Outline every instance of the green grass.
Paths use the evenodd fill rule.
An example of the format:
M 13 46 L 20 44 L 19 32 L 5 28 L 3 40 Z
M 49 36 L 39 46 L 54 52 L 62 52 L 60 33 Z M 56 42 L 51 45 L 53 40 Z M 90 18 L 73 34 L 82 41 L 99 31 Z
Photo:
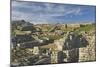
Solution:
M 97 26 L 93 25 L 85 25 L 84 27 L 80 27 L 80 28 L 73 30 L 77 33 L 80 33 L 82 31 L 89 32 L 96 29 L 94 28 Z

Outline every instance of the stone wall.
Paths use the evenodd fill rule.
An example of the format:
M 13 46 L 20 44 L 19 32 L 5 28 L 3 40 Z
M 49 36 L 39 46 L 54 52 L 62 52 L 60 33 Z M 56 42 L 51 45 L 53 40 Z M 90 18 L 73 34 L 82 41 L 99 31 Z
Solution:
M 88 47 L 79 48 L 79 62 L 90 61 L 95 61 L 96 59 L 96 47 L 95 38 L 95 34 L 91 35 L 93 36 L 86 36 L 87 39 L 89 43 L 90 44 L 86 46 Z
M 69 46 L 68 45 L 67 42 L 69 41 L 65 40 L 68 38 L 68 34 L 66 34 L 64 38 L 54 41 L 55 45 L 59 47 L 55 49 L 57 49 L 57 51 L 52 51 L 53 53 L 51 55 L 51 60 L 52 62 L 50 63 L 55 63 L 60 62 L 58 63 L 65 62 L 76 62 L 91 61 L 95 61 L 96 57 L 96 51 L 95 38 L 95 34 L 93 34 L 93 32 L 90 34 L 86 34 L 82 35 L 84 38 L 85 36 L 85 38 L 88 43 L 86 43 L 83 41 L 85 43 L 81 43 L 81 42 L 76 44 L 75 42 L 73 41 L 71 41 L 75 43 L 73 43 L 69 44 L 72 48 L 68 49 L 63 49 L 67 47 L 65 45 Z M 84 46 L 73 47 L 73 44 L 76 45 L 80 45 L 83 44 L 81 45 L 87 44 Z M 59 57 L 62 56 L 61 58 Z M 77 40 L 76 38 L 75 40 Z

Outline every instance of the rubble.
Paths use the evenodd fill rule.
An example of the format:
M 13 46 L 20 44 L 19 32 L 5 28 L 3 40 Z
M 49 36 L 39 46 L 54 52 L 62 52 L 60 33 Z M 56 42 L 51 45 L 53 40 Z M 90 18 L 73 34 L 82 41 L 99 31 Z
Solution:
M 78 62 L 91 61 L 95 61 L 96 57 L 96 52 L 95 37 L 95 33 L 94 29 L 85 31 L 83 28 L 86 25 L 82 26 L 82 30 L 80 30 L 81 27 L 78 23 L 75 27 L 73 23 L 71 26 L 70 25 L 64 24 L 51 25 L 47 24 L 38 24 L 36 25 L 31 25 L 31 27 L 26 25 L 22 26 L 21 27 L 23 28 L 18 27 L 21 29 L 16 29 L 17 30 L 12 36 L 12 45 L 13 45 L 11 49 L 12 51 L 11 59 L 12 65 L 29 65 L 46 64 L 57 63 Z M 74 28 L 70 29 L 68 29 L 72 26 Z M 45 30 L 42 29 L 46 28 L 45 29 Z M 13 33 L 15 31 L 14 29 Z M 25 22 L 24 20 L 23 22 Z M 47 61 L 49 62 L 46 62 Z

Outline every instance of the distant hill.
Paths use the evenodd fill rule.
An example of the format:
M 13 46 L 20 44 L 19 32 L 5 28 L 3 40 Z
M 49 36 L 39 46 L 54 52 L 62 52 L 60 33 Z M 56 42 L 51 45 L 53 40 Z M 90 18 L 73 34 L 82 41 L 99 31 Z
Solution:
M 12 21 L 11 24 L 13 26 L 27 26 L 34 25 L 29 22 L 27 22 L 24 20 L 14 20 L 16 21 Z

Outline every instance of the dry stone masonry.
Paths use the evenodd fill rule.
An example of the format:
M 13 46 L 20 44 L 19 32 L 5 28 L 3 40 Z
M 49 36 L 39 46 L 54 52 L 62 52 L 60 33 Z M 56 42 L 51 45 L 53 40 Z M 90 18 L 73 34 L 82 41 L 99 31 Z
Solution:
M 71 24 L 58 24 L 54 25 L 44 24 L 37 25 L 29 24 L 28 23 L 24 25 L 23 23 L 19 25 L 16 25 L 15 26 L 13 29 L 12 34 L 12 38 L 11 49 L 12 53 L 11 58 L 12 65 L 30 65 L 45 64 L 66 63 L 78 62 L 91 61 L 95 61 L 96 59 L 96 50 L 95 35 L 95 31 L 93 27 L 93 25 L 89 25 Z M 21 21 L 24 22 L 25 24 L 25 21 Z M 91 29 L 87 29 L 90 28 L 91 26 Z M 17 26 L 17 29 L 16 27 Z

